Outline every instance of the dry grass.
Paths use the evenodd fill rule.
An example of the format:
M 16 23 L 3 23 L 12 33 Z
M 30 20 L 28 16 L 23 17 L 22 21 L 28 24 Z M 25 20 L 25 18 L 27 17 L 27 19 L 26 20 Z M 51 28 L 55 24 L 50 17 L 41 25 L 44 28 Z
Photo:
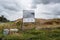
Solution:
M 26 29 L 37 28 L 41 29 L 39 28 L 49 28 L 60 27 L 60 19 L 47 20 L 41 19 L 36 19 L 36 22 L 32 23 L 24 23 L 23 24 L 22 19 L 19 19 L 14 22 L 1 23 L 0 24 L 0 30 L 4 29 L 5 28 L 20 28 L 21 30 L 21 26 L 22 27 Z

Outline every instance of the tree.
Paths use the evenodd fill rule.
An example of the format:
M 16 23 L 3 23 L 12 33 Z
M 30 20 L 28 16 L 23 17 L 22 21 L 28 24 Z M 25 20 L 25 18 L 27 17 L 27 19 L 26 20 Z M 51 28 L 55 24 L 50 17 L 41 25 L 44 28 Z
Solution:
M 7 20 L 4 16 L 3 14 L 0 18 L 0 22 L 8 22 L 10 20 Z

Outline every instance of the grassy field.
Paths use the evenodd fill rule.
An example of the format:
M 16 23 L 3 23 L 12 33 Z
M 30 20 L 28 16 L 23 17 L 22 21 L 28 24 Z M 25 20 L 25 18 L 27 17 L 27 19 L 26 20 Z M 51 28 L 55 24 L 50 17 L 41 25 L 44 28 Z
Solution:
M 15 34 L 4 36 L 4 39 L 7 40 L 60 40 L 60 29 L 56 29 L 46 30 L 37 30 L 34 29 L 30 30 L 21 31 L 17 34 Z
M 21 22 L 18 22 L 18 24 L 15 24 L 15 22 L 2 23 L 0 24 L 0 38 L 3 38 L 4 40 L 60 40 L 60 25 L 58 24 L 58 25 L 41 25 L 41 27 L 44 27 L 44 28 L 37 30 L 34 28 L 30 30 L 20 30 L 21 29 L 21 25 L 22 23 Z M 3 35 L 3 29 L 8 28 L 9 30 L 10 28 L 18 28 L 19 29 L 19 32 L 18 33 L 10 34 L 9 35 Z M 48 26 L 49 26 L 49 29 Z M 26 25 L 27 26 L 27 25 Z M 47 28 L 46 27 L 47 27 Z M 51 27 L 51 28 L 50 28 Z

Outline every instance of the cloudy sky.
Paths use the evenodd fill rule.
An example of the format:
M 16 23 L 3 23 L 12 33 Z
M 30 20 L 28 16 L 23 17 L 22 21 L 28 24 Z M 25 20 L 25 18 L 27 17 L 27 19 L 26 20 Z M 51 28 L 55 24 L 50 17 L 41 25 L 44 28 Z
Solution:
M 33 9 L 34 7 L 36 15 L 34 16 L 37 18 L 43 18 L 47 19 L 52 18 L 60 18 L 60 0 L 0 0 L 0 16 L 3 15 L 8 19 L 12 21 L 18 19 L 18 18 L 22 18 L 23 13 L 22 10 L 29 9 Z

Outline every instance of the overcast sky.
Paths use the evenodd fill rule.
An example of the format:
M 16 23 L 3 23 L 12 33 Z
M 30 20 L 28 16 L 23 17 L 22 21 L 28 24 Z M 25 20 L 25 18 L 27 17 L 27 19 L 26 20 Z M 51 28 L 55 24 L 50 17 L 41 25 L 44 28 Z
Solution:
M 18 18 L 22 18 L 23 13 L 22 12 L 23 9 L 33 9 L 34 8 L 36 12 L 36 16 L 34 17 L 39 18 L 47 18 L 45 19 L 54 18 L 60 18 L 60 0 L 0 0 L 0 15 L 3 15 L 8 19 L 12 21 L 18 19 Z

